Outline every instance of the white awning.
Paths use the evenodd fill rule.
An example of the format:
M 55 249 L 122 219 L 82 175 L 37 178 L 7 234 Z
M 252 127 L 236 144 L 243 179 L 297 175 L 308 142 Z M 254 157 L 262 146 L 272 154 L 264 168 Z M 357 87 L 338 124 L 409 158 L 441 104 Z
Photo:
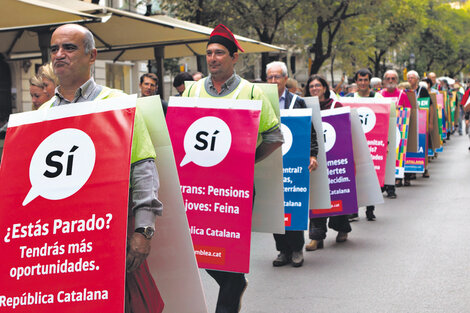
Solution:
M 59 5 L 56 0 L 21 0 L 42 3 L 42 7 L 53 6 L 61 6 L 65 11 L 80 12 L 86 16 L 93 16 L 101 19 L 102 23 L 92 23 L 84 24 L 94 35 L 98 52 L 98 58 L 114 60 L 145 60 L 154 59 L 154 46 L 164 46 L 164 58 L 170 58 L 197 55 L 204 55 L 208 39 L 212 29 L 204 26 L 179 20 L 171 17 L 160 15 L 149 17 L 134 13 L 75 0 L 61 0 Z M 19 59 L 35 55 L 40 56 L 36 32 L 25 31 L 18 36 L 18 32 L 0 32 L 0 52 L 5 53 L 9 59 Z M 246 53 L 278 51 L 285 49 L 240 36 L 236 36 Z

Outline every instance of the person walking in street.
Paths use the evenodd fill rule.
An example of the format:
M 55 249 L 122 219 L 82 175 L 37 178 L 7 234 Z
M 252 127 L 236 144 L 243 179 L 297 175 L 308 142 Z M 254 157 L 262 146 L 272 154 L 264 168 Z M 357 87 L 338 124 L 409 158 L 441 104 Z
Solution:
M 155 151 L 142 116 L 136 110 L 132 148 L 130 177 L 128 227 L 128 243 L 126 259 L 125 313 L 159 313 L 163 311 L 164 304 L 157 287 L 149 270 L 146 259 L 150 252 L 151 240 L 155 232 L 155 226 L 156 216 L 162 214 L 163 206 L 158 197 L 159 179 L 155 164 Z M 53 33 L 51 39 L 51 56 L 54 72 L 58 78 L 59 84 L 55 90 L 55 95 L 47 102 L 40 109 L 49 109 L 53 107 L 96 100 L 100 100 L 125 95 L 122 91 L 110 88 L 97 84 L 91 75 L 91 67 L 96 62 L 97 51 L 92 33 L 85 27 L 75 24 L 66 24 L 56 29 Z
M 260 88 L 237 75 L 233 69 L 239 58 L 238 50 L 244 51 L 232 33 L 226 26 L 220 24 L 213 29 L 206 48 L 206 61 L 210 75 L 197 81 L 183 92 L 183 96 L 225 99 L 241 99 L 262 100 L 262 104 L 259 131 L 259 135 L 262 139 L 261 143 L 257 146 L 255 154 L 255 163 L 263 160 L 282 145 L 283 139 L 279 121 L 268 99 Z M 209 275 L 214 278 L 220 287 L 216 307 L 216 313 L 234 313 L 239 312 L 241 305 L 241 298 L 247 286 L 247 281 L 244 274 L 224 271 L 206 270 Z
M 291 263 L 295 267 L 301 267 L 304 261 L 302 250 L 305 242 L 304 237 L 304 231 L 290 230 L 286 230 L 284 234 L 273 234 L 276 244 L 276 248 L 279 252 L 279 254 L 273 262 L 273 266 L 277 267 Z M 267 79 L 268 83 L 276 83 L 278 88 L 279 104 L 280 109 L 299 108 L 306 108 L 306 105 L 303 99 L 288 91 L 286 85 L 288 79 L 287 70 L 287 65 L 283 62 L 276 61 L 267 64 L 266 71 Z M 315 170 L 317 167 L 318 144 L 315 130 L 312 125 L 311 138 L 310 160 L 309 171 Z
M 348 238 L 348 234 L 352 230 L 348 219 L 348 215 L 337 215 L 337 216 L 310 218 L 309 229 L 309 235 L 310 241 L 306 246 L 306 251 L 314 251 L 318 249 L 322 249 L 324 246 L 324 239 L 326 238 L 327 228 L 327 220 L 328 222 L 328 227 L 338 232 L 336 239 L 337 243 L 345 242 Z M 330 97 L 330 89 L 326 80 L 321 75 L 312 75 L 308 80 L 306 86 L 305 97 L 316 96 L 318 97 L 320 104 L 320 110 L 325 110 L 342 107 L 341 103 L 336 101 Z
M 367 69 L 360 69 L 355 73 L 354 80 L 358 86 L 358 92 L 347 94 L 346 97 L 352 97 L 359 98 L 357 97 L 379 98 L 384 98 L 380 93 L 375 91 L 371 89 L 370 85 L 370 81 L 372 77 L 372 73 Z M 370 205 L 366 207 L 366 217 L 368 221 L 375 221 L 376 217 L 374 213 L 375 207 L 374 205 Z M 350 215 L 350 221 L 357 221 L 359 218 L 358 213 Z
M 384 75 L 384 84 L 385 88 L 380 92 L 383 97 L 388 98 L 392 98 L 395 102 L 397 108 L 402 107 L 411 109 L 411 105 L 409 102 L 406 92 L 403 90 L 398 89 L 398 73 L 394 70 L 387 70 Z M 387 192 L 387 197 L 393 199 L 397 198 L 395 185 L 384 185 Z

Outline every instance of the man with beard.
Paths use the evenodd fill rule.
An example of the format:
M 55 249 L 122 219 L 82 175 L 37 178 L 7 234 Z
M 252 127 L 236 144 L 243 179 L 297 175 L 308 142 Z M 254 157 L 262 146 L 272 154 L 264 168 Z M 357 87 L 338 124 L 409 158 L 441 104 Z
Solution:
M 382 96 L 388 98 L 393 98 L 395 101 L 397 107 L 411 108 L 411 104 L 409 102 L 406 92 L 397 88 L 398 82 L 398 73 L 394 70 L 387 70 L 384 75 L 384 85 L 385 89 L 381 90 Z M 384 187 L 387 192 L 387 197 L 393 199 L 397 197 L 395 191 L 395 185 L 384 185 Z

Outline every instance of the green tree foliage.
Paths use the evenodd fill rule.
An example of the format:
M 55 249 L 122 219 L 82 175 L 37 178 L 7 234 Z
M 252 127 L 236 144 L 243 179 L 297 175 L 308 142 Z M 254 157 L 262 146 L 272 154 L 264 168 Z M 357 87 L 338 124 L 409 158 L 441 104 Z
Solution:
M 412 52 L 416 55 L 416 70 L 421 73 L 433 71 L 439 74 L 437 75 L 455 76 L 465 69 L 468 69 L 467 64 L 470 59 L 470 35 L 468 31 L 470 24 L 470 15 L 467 9 L 456 9 L 445 3 L 429 0 L 426 6 L 425 15 L 419 28 L 408 36 L 408 46 L 400 52 L 401 59 L 404 63 Z
M 320 0 L 316 1 L 306 1 L 295 10 L 298 17 L 298 31 L 303 34 L 304 44 L 309 46 L 309 51 L 313 56 L 313 58 L 310 70 L 310 74 L 317 73 L 326 60 L 332 56 L 335 40 L 347 20 L 354 19 L 369 13 L 375 6 L 380 4 L 383 0 L 369 0 L 365 1 L 357 0 Z
M 425 5 L 428 0 L 386 0 L 381 3 L 380 7 L 373 11 L 367 16 L 363 17 L 364 22 L 371 26 L 367 30 L 368 44 L 370 47 L 368 55 L 368 59 L 373 70 L 374 76 L 381 77 L 386 70 L 385 58 L 387 53 L 407 45 L 406 38 L 407 35 L 415 32 L 425 15 Z
M 191 0 L 168 1 L 164 0 L 163 8 L 170 12 L 174 13 L 179 18 L 207 26 L 213 27 L 220 23 L 222 23 L 230 28 L 235 33 L 251 37 L 257 37 L 256 39 L 269 44 L 274 43 L 279 29 L 283 26 L 282 22 L 291 14 L 293 10 L 301 1 L 255 0 Z M 262 59 L 262 68 L 264 69 L 268 59 L 268 54 L 263 52 Z M 282 42 L 281 38 L 278 42 Z
M 179 0 L 175 1 L 163 0 L 163 9 L 179 18 L 212 27 L 221 22 L 237 33 L 269 43 L 284 45 L 292 50 L 303 51 L 312 58 L 310 74 L 317 73 L 326 61 L 330 61 L 331 70 L 336 63 L 349 74 L 362 67 L 370 67 L 376 76 L 382 76 L 385 70 L 392 64 L 397 68 L 409 67 L 410 54 L 417 56 L 414 68 L 421 73 L 432 71 L 444 75 L 455 75 L 464 70 L 468 70 L 467 64 L 470 57 L 470 35 L 468 31 L 470 24 L 469 6 L 461 9 L 451 8 L 449 1 L 437 0 L 307 0 L 292 1 L 264 0 Z M 269 60 L 265 53 L 262 58 L 264 67 Z

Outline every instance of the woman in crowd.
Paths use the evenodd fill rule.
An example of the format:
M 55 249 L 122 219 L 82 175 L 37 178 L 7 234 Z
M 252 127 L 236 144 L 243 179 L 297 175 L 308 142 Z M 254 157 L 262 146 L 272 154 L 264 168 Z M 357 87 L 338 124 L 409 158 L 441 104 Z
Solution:
M 55 93 L 55 89 L 58 84 L 58 79 L 54 73 L 53 68 L 51 63 L 47 63 L 49 64 L 45 64 L 40 67 L 38 73 L 38 77 L 40 77 L 42 81 L 44 91 L 49 100 L 53 97 Z
M 326 80 L 319 75 L 312 75 L 308 80 L 306 86 L 305 97 L 316 96 L 319 98 L 320 106 L 321 111 L 326 109 L 342 107 L 341 104 L 330 97 L 331 94 L 329 86 Z M 312 251 L 323 248 L 323 241 L 326 237 L 327 227 L 327 217 L 310 218 L 309 233 L 310 243 L 306 245 L 306 251 Z M 338 216 L 333 216 L 329 217 L 328 227 L 337 231 L 338 233 L 336 238 L 336 242 L 343 242 L 347 240 L 348 234 L 351 230 L 350 223 L 347 215 L 342 215 Z
M 51 98 L 48 98 L 43 89 L 43 85 L 42 80 L 38 78 L 38 76 L 34 75 L 36 76 L 31 77 L 29 81 L 30 85 L 29 90 L 30 88 L 30 93 L 32 100 L 32 108 L 33 110 L 37 110 L 41 105 L 50 99 Z

